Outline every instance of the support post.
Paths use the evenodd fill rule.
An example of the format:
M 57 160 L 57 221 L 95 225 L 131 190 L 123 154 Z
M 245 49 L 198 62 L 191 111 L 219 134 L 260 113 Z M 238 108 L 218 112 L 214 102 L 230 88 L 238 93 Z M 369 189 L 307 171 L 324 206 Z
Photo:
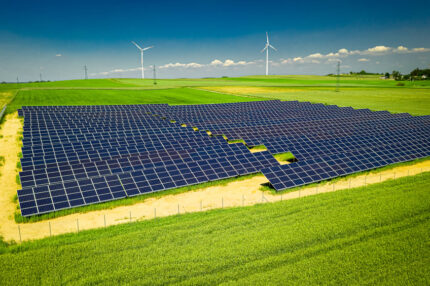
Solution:
M 106 229 L 106 215 L 104 213 L 104 226 Z
M 50 237 L 52 237 L 51 224 L 50 220 L 48 223 L 49 223 L 49 229 Z

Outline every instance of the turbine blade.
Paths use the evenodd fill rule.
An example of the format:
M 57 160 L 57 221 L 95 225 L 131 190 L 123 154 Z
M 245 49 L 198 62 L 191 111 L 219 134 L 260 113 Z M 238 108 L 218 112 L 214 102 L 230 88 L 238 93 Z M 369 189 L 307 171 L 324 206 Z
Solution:
M 277 51 L 277 49 L 271 45 L 269 43 L 269 48 L 270 46 L 273 50 Z
M 267 45 L 260 51 L 263 52 L 269 47 Z
M 266 32 L 266 42 L 269 43 L 268 32 Z
M 143 48 L 143 51 L 153 48 L 153 46 L 151 46 L 149 47 Z
M 138 49 L 142 50 L 142 49 L 138 44 L 133 41 L 131 41 Z

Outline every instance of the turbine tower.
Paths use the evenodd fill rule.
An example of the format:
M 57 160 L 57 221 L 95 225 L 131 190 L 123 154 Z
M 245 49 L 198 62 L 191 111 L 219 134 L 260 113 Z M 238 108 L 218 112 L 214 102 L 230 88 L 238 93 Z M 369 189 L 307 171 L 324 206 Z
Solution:
M 277 49 L 271 45 L 270 44 L 268 34 L 266 31 L 266 44 L 262 51 L 261 52 L 267 51 L 266 52 L 266 76 L 268 75 L 268 71 L 269 57 L 269 47 L 276 51 L 277 51 Z
M 143 57 L 143 52 L 151 48 L 153 48 L 153 46 L 148 47 L 144 48 L 141 48 L 138 44 L 133 41 L 131 42 L 140 50 L 141 54 L 141 76 L 143 80 L 144 78 L 144 74 Z

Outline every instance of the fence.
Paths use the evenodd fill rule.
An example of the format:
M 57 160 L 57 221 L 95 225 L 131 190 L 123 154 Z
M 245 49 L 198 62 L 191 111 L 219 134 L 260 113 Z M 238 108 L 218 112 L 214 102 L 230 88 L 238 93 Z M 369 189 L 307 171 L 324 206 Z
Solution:
M 240 191 L 224 186 L 225 190 L 212 190 L 193 191 L 175 195 L 168 195 L 157 198 L 150 198 L 141 203 L 129 206 L 122 206 L 111 209 L 102 210 L 85 213 L 79 213 L 44 221 L 16 225 L 14 240 L 20 242 L 25 240 L 34 239 L 72 232 L 78 233 L 83 230 L 106 227 L 123 223 L 139 221 L 175 215 L 181 215 L 187 213 L 234 207 L 248 206 L 263 203 L 268 203 L 304 197 L 333 191 L 360 187 L 402 177 L 415 175 L 424 172 L 430 171 L 430 161 L 421 168 L 407 168 L 411 166 L 398 167 L 396 171 L 390 170 L 331 181 L 302 188 L 292 192 L 281 194 L 273 194 L 266 192 L 252 190 Z

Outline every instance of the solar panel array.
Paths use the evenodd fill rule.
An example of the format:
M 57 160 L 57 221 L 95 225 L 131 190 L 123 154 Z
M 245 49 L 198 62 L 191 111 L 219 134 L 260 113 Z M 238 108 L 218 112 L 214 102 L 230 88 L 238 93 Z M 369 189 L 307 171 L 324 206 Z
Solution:
M 158 115 L 171 108 L 167 105 L 130 105 L 128 106 L 64 106 L 42 107 L 23 107 L 18 113 L 24 117 L 24 129 L 20 177 L 22 189 L 17 191 L 22 215 L 28 216 L 133 196 L 258 172 L 264 167 L 279 165 L 269 152 L 252 153 L 242 144 L 229 144 L 221 137 L 209 137 L 205 131 L 196 132 L 191 128 L 185 128 Z
M 22 216 L 28 216 L 117 199 L 158 191 L 248 174 L 262 172 L 276 189 L 280 190 L 391 164 L 430 156 L 430 116 L 414 117 L 408 114 L 391 114 L 385 111 L 373 112 L 369 110 L 293 101 L 285 102 L 275 100 L 269 101 L 220 104 L 170 106 L 166 104 L 101 106 L 43 106 L 23 107 L 18 114 L 24 117 L 24 127 L 20 177 L 23 190 L 17 190 Z M 291 151 L 299 161 L 287 165 L 280 165 L 272 155 Z M 250 146 L 265 145 L 269 151 L 253 153 L 243 144 L 229 144 L 221 135 L 227 136 L 229 140 L 242 139 Z M 212 136 L 208 136 L 207 131 L 211 131 Z

